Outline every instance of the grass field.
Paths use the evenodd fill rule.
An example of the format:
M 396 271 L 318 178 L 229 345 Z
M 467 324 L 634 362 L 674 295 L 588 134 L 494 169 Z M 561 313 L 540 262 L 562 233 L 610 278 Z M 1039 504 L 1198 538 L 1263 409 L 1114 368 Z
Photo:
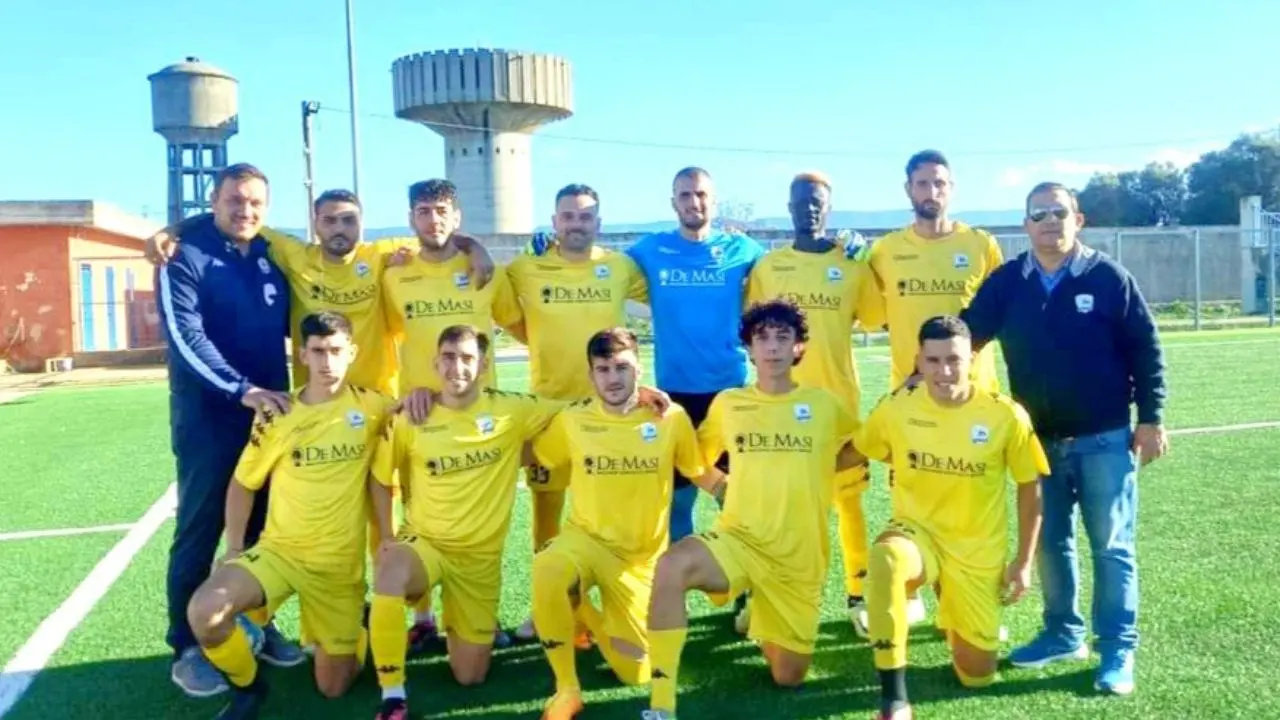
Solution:
M 1142 585 L 1137 693 L 1131 698 L 1100 698 L 1092 691 L 1092 663 L 1069 664 L 1044 671 L 1005 670 L 1002 684 L 980 693 L 962 691 L 950 672 L 945 645 L 928 628 L 913 632 L 909 686 L 920 718 L 1280 717 L 1280 644 L 1275 641 L 1280 594 L 1280 530 L 1273 522 L 1280 484 L 1280 429 L 1222 427 L 1280 421 L 1280 393 L 1275 378 L 1280 331 L 1224 331 L 1166 336 L 1172 397 L 1166 421 L 1173 431 L 1172 454 L 1143 473 L 1139 543 Z M 5 476 L 0 485 L 0 656 L 10 663 L 0 684 L 0 714 L 7 718 L 203 718 L 215 715 L 223 700 L 189 701 L 169 682 L 165 626 L 164 577 L 172 520 L 166 520 L 113 584 L 97 583 L 102 596 L 80 622 L 62 623 L 54 613 L 171 484 L 166 387 L 156 384 L 113 388 L 52 390 L 0 405 L 0 438 Z M 773 689 L 757 648 L 733 634 L 728 614 L 711 610 L 701 597 L 691 599 L 692 629 L 681 671 L 680 709 L 684 718 L 809 718 L 870 717 L 879 695 L 869 647 L 854 635 L 845 616 L 837 552 L 827 590 L 819 644 L 809 682 L 797 692 Z M 457 688 L 440 656 L 416 659 L 408 670 L 413 717 L 534 718 L 551 689 L 551 675 L 537 645 L 500 651 L 485 686 Z M 372 672 L 365 674 L 347 699 L 323 702 L 312 689 L 311 667 L 266 671 L 273 690 L 266 716 L 276 718 L 372 718 L 378 695 Z M 528 498 L 522 491 L 515 512 L 506 561 L 501 620 L 510 627 L 524 619 L 530 596 Z M 594 651 L 578 655 L 588 706 L 584 718 L 637 718 L 647 690 L 617 688 Z M 19 671 L 42 664 L 10 661 L 25 644 L 27 652 L 56 650 L 15 707 L 3 713 Z M 858 352 L 868 405 L 884 390 L 888 365 L 883 347 Z M 1038 590 L 1005 615 L 1012 642 L 1027 641 L 1039 626 Z M 870 529 L 886 519 L 886 495 L 879 471 L 865 500 Z M 526 365 L 502 364 L 500 386 L 523 389 Z M 287 634 L 296 634 L 296 603 L 288 604 L 280 621 Z M 97 532 L 31 538 L 31 532 L 93 527 Z M 28 643 L 46 617 L 45 632 L 65 624 L 70 634 L 44 633 L 38 646 Z M 700 527 L 715 518 L 712 504 L 699 504 Z

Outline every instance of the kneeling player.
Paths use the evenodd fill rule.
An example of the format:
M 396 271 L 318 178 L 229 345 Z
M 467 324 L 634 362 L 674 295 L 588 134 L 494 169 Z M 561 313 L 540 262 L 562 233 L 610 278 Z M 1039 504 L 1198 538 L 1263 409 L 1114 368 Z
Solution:
M 595 396 L 565 408 L 532 444 L 536 461 L 550 470 L 571 470 L 569 518 L 565 529 L 536 554 L 533 567 L 534 619 L 556 680 L 556 693 L 546 706 L 543 720 L 560 720 L 574 717 L 583 707 L 575 662 L 575 608 L 598 642 L 598 647 L 616 676 L 625 684 L 633 685 L 649 681 L 648 643 L 645 627 L 656 561 L 668 544 L 673 468 L 707 490 L 715 487 L 720 471 L 702 463 L 691 418 L 677 405 L 663 416 L 640 404 L 637 381 L 641 373 L 636 335 L 623 327 L 600 331 L 590 338 L 586 349 Z M 604 617 L 584 594 L 594 586 L 599 589 Z
M 739 334 L 758 373 L 754 387 L 723 391 L 716 396 L 696 437 L 708 465 L 727 448 L 731 470 L 723 507 L 713 531 L 683 539 L 662 555 L 657 567 L 648 622 L 652 670 L 651 708 L 643 717 L 655 719 L 674 718 L 679 660 L 688 629 L 684 594 L 693 589 L 705 591 L 718 605 L 749 590 L 751 594 L 751 615 L 747 634 L 761 645 L 776 684 L 797 687 L 807 675 L 817 634 L 822 591 L 829 563 L 828 516 L 832 504 L 837 469 L 853 468 L 861 459 L 848 444 L 857 422 L 834 395 L 820 388 L 797 386 L 791 368 L 800 360 L 808 333 L 804 313 L 787 300 L 774 300 L 751 307 L 743 316 Z
M 383 519 L 390 518 L 390 496 L 383 487 L 370 481 L 370 468 L 380 431 L 392 403 L 387 397 L 346 384 L 345 375 L 355 355 L 350 323 L 338 313 L 322 312 L 305 317 L 300 326 L 301 360 L 309 369 L 307 384 L 295 393 L 294 407 L 285 417 L 259 417 L 228 491 L 226 521 L 227 555 L 218 569 L 199 589 L 188 606 L 188 619 L 206 655 L 227 677 L 236 694 L 219 716 L 225 720 L 255 718 L 266 694 L 245 625 L 236 619 L 242 613 L 264 607 L 274 611 L 292 594 L 299 594 L 302 617 L 318 646 L 314 659 L 316 682 L 322 695 L 333 698 L 345 693 L 362 667 L 367 637 L 362 626 L 365 595 L 366 510 L 369 492 Z M 272 484 L 267 523 L 258 545 L 244 550 L 243 539 L 253 497 L 270 475 Z
M 870 636 L 882 686 L 881 718 L 897 720 L 912 717 L 905 687 L 908 594 L 922 585 L 940 583 L 941 614 L 948 618 L 948 639 L 957 676 L 965 687 L 984 687 L 995 681 L 1002 605 L 1017 602 L 1030 584 L 1030 570 L 1041 518 L 1039 476 L 1050 474 L 1047 460 L 1024 408 L 999 393 L 975 389 L 970 377 L 972 350 L 968 328 L 957 317 L 943 316 L 927 320 L 919 330 L 918 368 L 924 379 L 919 385 L 903 388 L 882 399 L 854 440 L 859 451 L 873 459 L 891 463 L 895 476 L 895 516 L 872 546 L 866 585 Z M 1018 547 L 1015 559 L 1007 564 L 1006 473 L 1017 483 Z

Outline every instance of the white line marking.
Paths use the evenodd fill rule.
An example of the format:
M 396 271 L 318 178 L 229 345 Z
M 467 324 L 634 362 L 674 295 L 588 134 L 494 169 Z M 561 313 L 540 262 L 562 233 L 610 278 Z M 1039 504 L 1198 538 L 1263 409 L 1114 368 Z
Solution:
M 71 632 L 78 627 L 172 513 L 176 504 L 176 484 L 171 484 L 162 496 L 103 558 L 55 611 L 47 617 L 7 664 L 0 675 L 0 718 L 4 717 L 19 701 L 38 675 L 64 643 Z
M 67 528 L 0 533 L 0 542 L 31 539 L 83 535 L 89 534 L 127 531 L 133 528 L 133 524 L 117 524 L 78 528 Z
M 1267 422 L 1260 422 L 1193 428 L 1186 428 L 1170 430 L 1167 434 L 1171 436 L 1179 435 L 1202 434 L 1221 432 L 1232 432 L 1257 429 L 1275 428 L 1280 427 L 1280 421 L 1269 421 Z
M 1280 336 L 1272 338 L 1264 339 L 1257 338 L 1251 339 L 1209 341 L 1183 342 L 1170 342 L 1162 344 L 1163 349 L 1184 348 L 1218 347 L 1225 345 L 1240 345 L 1269 344 L 1280 343 Z

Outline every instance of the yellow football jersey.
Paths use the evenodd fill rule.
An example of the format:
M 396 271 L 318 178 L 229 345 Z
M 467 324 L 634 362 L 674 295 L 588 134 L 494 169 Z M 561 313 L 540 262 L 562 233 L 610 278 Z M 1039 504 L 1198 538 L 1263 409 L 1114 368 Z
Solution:
M 715 397 L 696 435 L 705 462 L 712 465 L 722 452 L 728 451 L 730 472 L 724 507 L 717 519 L 714 532 L 729 533 L 765 555 L 787 561 L 779 566 L 786 574 L 783 581 L 821 582 L 827 572 L 829 555 L 828 518 L 834 494 L 837 454 L 857 429 L 856 416 L 845 409 L 845 404 L 823 388 L 802 387 L 784 395 L 770 395 L 750 387 L 723 391 Z
M 490 335 L 487 370 L 479 381 L 485 388 L 496 385 L 493 334 L 494 324 L 508 328 L 521 322 L 523 315 L 506 274 L 500 267 L 491 281 L 477 292 L 469 278 L 470 260 L 466 254 L 458 253 L 443 263 L 428 262 L 416 254 L 404 265 L 387 268 L 383 277 L 383 297 L 388 326 L 398 342 L 400 365 L 400 392 L 405 393 L 417 388 L 441 389 L 442 385 L 433 365 L 441 332 L 451 325 L 473 324 Z
M 268 242 L 270 258 L 280 267 L 290 286 L 290 328 L 294 343 L 293 384 L 300 389 L 306 382 L 309 370 L 301 361 L 300 324 L 306 315 L 325 310 L 343 313 L 351 322 L 358 355 L 349 370 L 348 382 L 390 395 L 396 391 L 397 360 L 393 338 L 387 330 L 381 290 L 381 279 L 386 257 L 401 247 L 410 247 L 405 241 L 380 241 L 376 243 L 358 243 L 353 253 L 342 262 L 328 262 L 319 243 L 306 244 L 291 236 L 264 227 L 262 235 Z
M 953 232 L 942 238 L 930 240 L 920 237 L 911 226 L 883 236 L 872 244 L 869 261 L 883 295 L 891 349 L 890 387 L 896 388 L 915 371 L 919 328 L 929 318 L 940 315 L 956 315 L 970 304 L 979 286 L 1004 261 L 999 245 L 990 233 L 955 221 Z M 974 379 L 981 389 L 994 391 L 1000 388 L 994 360 L 994 344 L 989 344 L 974 360 Z
M 385 396 L 350 384 L 332 400 L 312 406 L 300 401 L 300 390 L 294 392 L 290 413 L 270 420 L 257 419 L 234 473 L 235 481 L 252 491 L 260 490 L 269 476 L 271 481 L 267 520 L 258 545 L 287 556 L 305 568 L 363 579 L 366 545 L 368 481 L 380 434 L 393 401 Z
M 748 280 L 747 303 L 751 304 L 780 297 L 794 301 L 806 313 L 809 335 L 803 359 L 793 370 L 795 381 L 803 386 L 826 388 L 846 403 L 846 409 L 855 415 L 859 414 L 860 390 L 859 374 L 853 358 L 852 330 L 855 320 L 872 332 L 885 324 L 883 300 L 867 263 L 845 258 L 842 248 L 835 248 L 825 253 L 809 253 L 786 247 L 768 252 L 753 268 Z
M 469 408 L 456 411 L 437 404 L 423 425 L 413 425 L 405 415 L 395 415 L 386 427 L 376 454 L 373 471 L 378 483 L 391 487 L 397 469 L 405 510 L 404 532 L 424 537 L 440 552 L 464 552 L 476 555 L 496 555 L 502 552 L 512 512 L 523 445 L 544 429 L 565 403 L 537 398 L 531 395 L 486 388 Z
M 701 477 L 704 468 L 691 419 L 681 406 L 673 405 L 663 418 L 642 406 L 623 416 L 606 411 L 595 397 L 575 403 L 556 416 L 545 432 L 534 439 L 533 450 L 540 464 L 549 468 L 571 466 L 568 523 L 582 530 L 628 563 L 643 564 L 654 561 L 668 545 L 673 469 L 688 478 Z
M 600 330 L 626 324 L 626 299 L 647 302 L 647 287 L 643 273 L 627 255 L 595 246 L 588 262 L 569 262 L 554 248 L 543 256 L 520 255 L 506 268 L 512 287 L 523 308 L 529 345 L 531 390 L 541 396 L 564 399 L 590 398 L 594 392 L 589 376 L 586 346 L 591 336 Z
M 1013 400 L 996 392 L 977 391 L 965 405 L 948 407 L 937 404 L 923 385 L 910 389 L 904 388 L 882 398 L 855 437 L 855 447 L 867 457 L 890 463 L 894 472 L 895 516 L 915 523 L 931 534 L 949 559 L 977 569 L 991 569 L 1002 566 L 1007 556 L 1007 473 L 1017 483 L 1031 483 L 1050 473 L 1048 461 L 1025 410 Z

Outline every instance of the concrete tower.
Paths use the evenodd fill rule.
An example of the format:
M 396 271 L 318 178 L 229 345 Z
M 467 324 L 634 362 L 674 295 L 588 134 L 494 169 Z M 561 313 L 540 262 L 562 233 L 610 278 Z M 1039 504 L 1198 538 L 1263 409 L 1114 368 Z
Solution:
M 154 130 L 165 138 L 168 144 L 168 222 L 175 223 L 191 215 L 208 211 L 215 175 L 227 166 L 227 140 L 238 132 L 238 83 L 231 75 L 194 57 L 187 57 L 184 62 L 169 66 L 149 76 L 151 87 Z
M 553 56 L 496 50 L 450 50 L 411 55 L 396 60 L 392 66 L 395 112 L 399 118 L 420 122 L 445 138 L 446 177 L 457 185 L 463 212 L 463 227 L 475 234 L 528 233 L 534 229 L 532 193 L 531 133 L 542 125 L 572 116 L 571 67 L 566 60 Z

